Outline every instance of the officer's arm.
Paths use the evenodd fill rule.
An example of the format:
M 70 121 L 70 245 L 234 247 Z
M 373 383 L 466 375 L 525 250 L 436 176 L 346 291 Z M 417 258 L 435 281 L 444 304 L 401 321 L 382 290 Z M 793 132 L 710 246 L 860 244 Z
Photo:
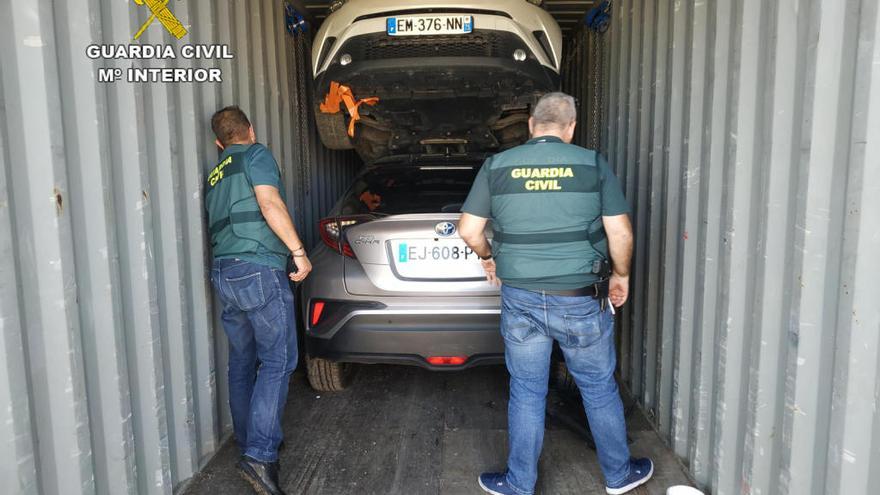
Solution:
M 629 276 L 633 245 L 633 234 L 630 220 L 627 214 L 612 216 L 603 216 L 602 219 L 608 240 L 609 252 L 611 257 L 613 273 L 624 278 Z
M 463 213 L 459 222 L 459 234 L 463 241 L 479 256 L 483 258 L 489 257 L 492 253 L 491 247 L 484 233 L 485 227 L 489 219 L 465 213 Z
M 300 254 L 303 246 L 284 202 L 278 190 L 275 186 L 267 185 L 255 185 L 254 191 L 262 214 L 271 229 L 286 246 L 291 252 L 298 251 L 294 254 Z
M 630 220 L 627 214 L 611 216 L 602 216 L 603 223 L 608 241 L 609 252 L 612 263 L 612 274 L 609 286 L 609 296 L 615 307 L 621 306 L 627 301 L 628 295 L 629 274 L 633 247 L 633 234 Z

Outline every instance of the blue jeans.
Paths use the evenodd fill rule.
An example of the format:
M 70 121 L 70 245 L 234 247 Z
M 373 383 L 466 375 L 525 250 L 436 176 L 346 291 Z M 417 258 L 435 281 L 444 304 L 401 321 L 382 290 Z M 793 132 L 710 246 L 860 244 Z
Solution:
M 508 412 L 509 450 L 507 480 L 514 490 L 525 495 L 532 494 L 537 480 L 537 466 L 543 442 L 550 363 L 554 340 L 558 342 L 564 354 L 567 365 L 579 388 L 597 450 L 600 465 L 607 484 L 619 483 L 629 475 L 629 452 L 622 403 L 614 376 L 616 357 L 614 342 L 613 318 L 609 310 L 601 311 L 597 300 L 590 297 L 555 296 L 506 286 L 502 287 L 501 331 L 505 342 L 506 364 L 510 374 L 510 396 Z
M 245 261 L 233 259 L 214 260 L 211 278 L 223 306 L 222 321 L 229 343 L 229 359 L 228 370 L 230 405 L 235 436 L 242 453 L 262 462 L 277 462 L 277 448 L 283 438 L 281 423 L 283 410 L 286 402 L 290 375 L 296 367 L 298 355 L 294 302 L 287 275 L 284 271 Z

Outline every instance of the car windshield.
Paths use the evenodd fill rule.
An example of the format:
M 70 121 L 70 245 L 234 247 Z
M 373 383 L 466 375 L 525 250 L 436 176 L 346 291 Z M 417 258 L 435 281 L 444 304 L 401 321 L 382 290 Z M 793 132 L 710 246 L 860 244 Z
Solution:
M 390 215 L 412 213 L 458 213 L 467 196 L 479 167 L 470 165 L 456 166 L 420 166 L 414 165 L 405 167 L 388 167 L 371 170 L 358 178 L 346 194 L 341 204 L 339 214 L 344 215 L 369 214 Z

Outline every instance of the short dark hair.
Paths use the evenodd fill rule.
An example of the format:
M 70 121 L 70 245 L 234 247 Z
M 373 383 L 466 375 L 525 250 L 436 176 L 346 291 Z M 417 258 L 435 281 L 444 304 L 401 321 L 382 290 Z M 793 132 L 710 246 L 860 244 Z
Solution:
M 247 140 L 251 124 L 245 113 L 237 106 L 233 105 L 222 108 L 213 115 L 211 121 L 212 130 L 219 141 L 225 146 L 235 142 Z

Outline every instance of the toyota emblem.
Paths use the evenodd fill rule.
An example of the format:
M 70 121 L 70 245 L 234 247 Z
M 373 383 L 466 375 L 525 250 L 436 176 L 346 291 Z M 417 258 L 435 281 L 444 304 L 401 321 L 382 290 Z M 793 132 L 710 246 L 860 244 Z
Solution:
M 440 222 L 435 227 L 435 231 L 437 235 L 444 237 L 448 237 L 456 233 L 456 227 L 454 223 L 450 222 Z

